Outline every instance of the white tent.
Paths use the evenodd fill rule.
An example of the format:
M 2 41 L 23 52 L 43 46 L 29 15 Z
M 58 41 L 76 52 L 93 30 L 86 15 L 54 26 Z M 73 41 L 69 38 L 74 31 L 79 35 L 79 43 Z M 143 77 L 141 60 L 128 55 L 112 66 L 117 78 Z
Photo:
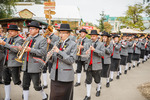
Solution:
M 55 12 L 57 13 L 54 15 L 52 15 L 52 20 L 68 21 L 81 21 L 81 18 L 79 10 L 77 7 L 78 6 L 69 6 L 65 5 L 65 6 L 56 5 Z M 44 5 L 40 4 L 33 4 L 31 5 L 18 5 L 14 6 L 16 7 L 16 9 L 14 17 L 19 17 L 19 13 L 17 12 L 20 12 L 22 10 L 27 9 L 36 15 L 31 19 L 34 19 L 46 22 L 46 20 L 44 12 Z

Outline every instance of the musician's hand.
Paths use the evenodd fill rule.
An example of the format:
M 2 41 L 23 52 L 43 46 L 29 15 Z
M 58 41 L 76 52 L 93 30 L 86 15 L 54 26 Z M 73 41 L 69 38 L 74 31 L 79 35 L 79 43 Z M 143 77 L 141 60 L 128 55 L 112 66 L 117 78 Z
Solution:
M 92 46 L 90 46 L 90 50 L 96 51 L 94 50 L 96 49 Z
M 133 46 L 136 46 L 136 43 L 134 43 Z
M 87 50 L 86 53 L 87 56 L 90 52 L 90 50 Z
M 48 37 L 47 39 L 47 43 L 50 44 L 51 42 L 51 41 Z
M 58 47 L 56 46 L 53 47 L 54 51 L 54 52 L 58 53 L 59 51 Z
M 31 50 L 30 46 L 29 48 L 28 46 L 25 50 L 25 52 L 30 52 Z
M 19 45 L 18 48 L 20 50 L 22 50 L 22 46 Z
M 79 48 L 82 49 L 85 47 L 81 45 L 80 46 L 79 44 Z
M 5 41 L 1 40 L 0 41 L 0 45 L 5 45 L 7 43 Z

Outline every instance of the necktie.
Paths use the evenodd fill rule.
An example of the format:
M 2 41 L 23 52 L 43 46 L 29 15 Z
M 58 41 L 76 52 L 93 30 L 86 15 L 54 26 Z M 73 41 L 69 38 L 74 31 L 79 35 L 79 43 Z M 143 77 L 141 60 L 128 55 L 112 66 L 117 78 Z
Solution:
M 81 40 L 81 46 L 83 42 Z M 81 54 L 81 48 L 80 50 L 80 56 Z
M 91 57 L 89 65 L 92 65 L 93 61 L 93 50 L 91 50 Z M 96 42 L 94 45 L 94 48 L 96 48 Z
M 29 45 L 30 48 L 33 41 L 31 38 Z M 29 59 L 29 52 L 27 52 L 27 62 Z

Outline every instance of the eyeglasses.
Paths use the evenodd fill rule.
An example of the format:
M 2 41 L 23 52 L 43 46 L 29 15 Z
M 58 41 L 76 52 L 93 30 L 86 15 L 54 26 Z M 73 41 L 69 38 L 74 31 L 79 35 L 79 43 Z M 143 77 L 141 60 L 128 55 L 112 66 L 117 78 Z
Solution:
M 29 30 L 33 30 L 37 28 L 29 28 Z

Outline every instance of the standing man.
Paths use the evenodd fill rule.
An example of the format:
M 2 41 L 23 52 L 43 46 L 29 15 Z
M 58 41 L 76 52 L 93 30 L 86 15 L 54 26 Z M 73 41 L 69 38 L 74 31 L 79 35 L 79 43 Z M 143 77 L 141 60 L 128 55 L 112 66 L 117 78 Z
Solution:
M 76 69 L 77 77 L 77 81 L 75 85 L 75 87 L 79 86 L 81 83 L 80 84 L 81 77 L 82 67 L 83 67 L 85 71 L 85 61 L 87 61 L 87 58 L 81 56 L 84 54 L 85 50 L 84 48 L 86 44 L 88 44 L 90 41 L 90 39 L 86 38 L 88 37 L 85 37 L 88 32 L 87 33 L 86 29 L 82 29 L 79 31 L 81 35 L 80 34 L 81 38 L 80 39 L 79 38 L 77 42 L 78 44 L 77 43 L 78 47 L 77 62 L 77 71 Z
M 39 62 L 32 58 L 34 57 L 41 58 L 41 59 L 45 56 L 47 51 L 46 52 L 47 43 L 46 39 L 43 36 L 39 35 L 39 31 L 41 28 L 40 26 L 39 28 L 39 23 L 35 21 L 32 21 L 28 27 L 29 27 L 30 37 L 27 38 L 26 41 L 30 41 L 28 46 L 25 51 L 26 53 L 24 54 L 24 58 L 22 70 L 24 71 L 23 76 L 23 94 L 24 100 L 28 100 L 29 90 L 30 84 L 32 80 L 34 88 L 36 91 L 40 91 L 40 92 L 42 96 L 42 100 L 48 100 L 48 95 L 46 95 L 41 86 L 41 78 L 40 80 L 41 74 L 41 68 L 40 70 L 41 64 Z
M 104 56 L 104 48 L 105 48 L 102 42 L 99 42 L 98 37 L 99 33 L 98 35 L 97 30 L 92 30 L 90 35 L 91 35 L 91 40 L 93 41 L 87 44 L 91 44 L 86 46 L 88 47 L 85 47 L 87 56 L 89 54 L 90 54 L 88 60 L 88 61 L 85 67 L 86 73 L 86 82 L 87 94 L 84 99 L 85 100 L 91 100 L 91 92 L 90 94 L 91 89 L 92 77 L 93 77 L 96 84 L 97 84 L 96 95 L 97 97 L 100 96 L 101 81 L 101 77 L 102 63 L 102 58 L 100 57 Z
M 5 56 L 4 52 L 4 48 L 1 44 L 0 47 L 0 56 L 1 54 L 0 61 L 0 84 L 1 84 L 5 83 L 3 81 L 3 76 L 2 78 L 3 74 L 2 76 L 3 71 L 3 67 L 4 57 Z M 0 23 L 0 38 L 3 39 L 2 33 L 3 31 L 3 29 Z
M 18 50 L 13 48 L 13 46 L 18 46 L 22 45 L 23 41 L 23 39 L 22 38 L 18 36 L 18 32 L 19 30 L 17 25 L 10 25 L 8 29 L 7 29 L 9 33 L 10 38 L 8 38 L 6 42 L 2 40 L 0 40 L 0 45 L 3 45 L 6 49 L 7 50 L 6 53 L 4 60 L 4 67 L 3 74 L 4 82 L 5 96 L 5 100 L 10 100 L 10 91 L 11 85 L 10 87 L 11 79 L 11 77 L 15 85 L 20 85 L 21 87 L 20 73 L 20 69 L 22 65 L 22 64 L 16 61 L 15 59 L 17 56 Z
M 60 36 L 61 39 L 58 43 L 57 41 L 57 45 L 53 47 L 53 51 L 54 51 L 52 58 L 52 63 L 53 63 L 51 71 L 51 77 L 50 75 L 51 81 L 50 100 L 73 100 L 73 88 L 74 74 L 73 63 L 74 63 L 76 59 L 77 47 L 75 42 L 71 40 L 70 40 L 69 36 L 71 31 L 69 24 L 61 24 L 60 29 L 58 29 Z M 48 54 L 50 54 L 49 52 Z

